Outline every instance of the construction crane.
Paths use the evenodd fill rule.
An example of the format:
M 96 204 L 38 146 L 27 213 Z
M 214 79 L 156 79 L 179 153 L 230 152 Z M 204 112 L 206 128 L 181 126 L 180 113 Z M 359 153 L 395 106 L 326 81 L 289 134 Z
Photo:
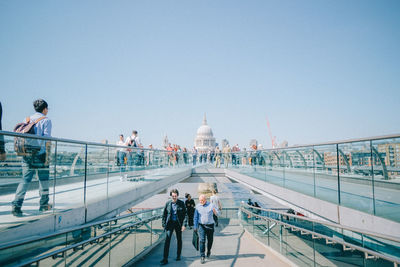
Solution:
M 266 117 L 267 121 L 267 125 L 269 134 L 271 141 L 272 148 L 277 148 L 278 146 L 276 142 L 276 136 L 273 136 L 272 133 L 269 121 L 267 115 Z

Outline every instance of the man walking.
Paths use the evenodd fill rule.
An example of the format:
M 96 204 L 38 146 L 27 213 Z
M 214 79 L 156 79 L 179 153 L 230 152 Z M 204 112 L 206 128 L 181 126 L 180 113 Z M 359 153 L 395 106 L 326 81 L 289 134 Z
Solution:
M 21 208 L 30 183 L 36 171 L 38 175 L 39 184 L 40 204 L 39 211 L 46 211 L 51 209 L 53 207 L 49 203 L 49 168 L 50 142 L 43 140 L 36 140 L 38 149 L 31 152 L 23 156 L 22 167 L 22 172 L 23 176 L 21 181 L 18 186 L 14 200 L 12 203 L 12 214 L 17 217 L 21 217 L 23 215 Z M 33 104 L 36 113 L 25 120 L 25 123 L 34 122 L 34 132 L 36 136 L 51 137 L 52 124 L 50 119 L 46 117 L 48 113 L 48 103 L 42 99 L 37 99 Z M 33 142 L 27 138 L 26 142 Z
M 213 214 L 219 216 L 219 211 L 217 207 L 210 203 L 206 201 L 206 196 L 203 194 L 199 196 L 199 203 L 196 207 L 194 218 L 194 231 L 198 231 L 200 241 L 200 245 L 201 263 L 204 264 L 205 262 L 205 240 L 207 237 L 207 258 L 210 257 L 213 240 L 214 228 L 214 223 Z
M 186 208 L 184 202 L 178 199 L 179 193 L 177 189 L 172 189 L 170 192 L 171 200 L 167 201 L 164 208 L 162 220 L 162 225 L 166 233 L 166 237 L 164 247 L 164 253 L 163 258 L 160 262 L 161 265 L 165 265 L 168 264 L 168 259 L 170 243 L 171 238 L 174 230 L 175 231 L 177 240 L 177 254 L 176 261 L 181 261 L 182 241 L 182 233 L 187 225 L 187 213 Z
M 210 197 L 210 201 L 214 206 L 218 208 L 219 212 L 220 211 L 222 210 L 222 206 L 218 196 L 217 194 L 217 190 L 215 187 L 212 191 L 212 196 Z M 218 216 L 214 214 L 213 213 L 213 217 L 215 224 L 215 226 L 218 227 Z

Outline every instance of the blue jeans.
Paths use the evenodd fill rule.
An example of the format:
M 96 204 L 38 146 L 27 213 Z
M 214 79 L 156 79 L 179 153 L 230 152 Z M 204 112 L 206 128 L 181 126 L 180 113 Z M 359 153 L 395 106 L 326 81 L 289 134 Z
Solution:
M 205 240 L 207 237 L 207 252 L 210 252 L 212 247 L 214 230 L 214 224 L 199 224 L 198 231 L 199 235 L 200 251 L 201 257 L 205 257 Z
M 40 206 L 44 206 L 48 204 L 49 200 L 49 167 L 44 165 L 45 161 L 46 154 L 27 156 L 23 158 L 22 167 L 22 173 L 23 175 L 22 180 L 19 184 L 16 193 L 14 201 L 12 202 L 12 206 L 16 207 L 21 208 L 27 191 L 34 175 L 37 170 L 38 176 L 39 184 Z
M 126 155 L 127 154 L 123 151 L 118 151 L 118 157 L 120 165 L 120 171 L 123 172 L 125 171 L 125 163 L 124 159 Z

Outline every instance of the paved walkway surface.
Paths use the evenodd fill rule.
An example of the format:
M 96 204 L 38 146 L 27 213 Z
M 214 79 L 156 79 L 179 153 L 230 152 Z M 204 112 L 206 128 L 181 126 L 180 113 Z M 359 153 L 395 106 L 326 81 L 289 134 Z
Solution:
M 248 233 L 243 230 L 237 219 L 222 219 L 220 225 L 216 229 L 214 236 L 214 241 L 210 258 L 206 258 L 206 263 L 201 265 L 199 252 L 195 250 L 191 243 L 192 237 L 192 230 L 188 229 L 183 233 L 183 240 L 182 261 L 175 261 L 176 255 L 176 240 L 174 234 L 171 242 L 169 260 L 168 266 L 228 266 L 249 266 L 253 267 L 260 266 L 272 266 L 276 267 L 283 266 L 291 266 L 281 258 L 267 249 L 257 241 Z M 145 267 L 158 265 L 163 256 L 163 250 L 164 242 L 163 242 L 133 266 Z

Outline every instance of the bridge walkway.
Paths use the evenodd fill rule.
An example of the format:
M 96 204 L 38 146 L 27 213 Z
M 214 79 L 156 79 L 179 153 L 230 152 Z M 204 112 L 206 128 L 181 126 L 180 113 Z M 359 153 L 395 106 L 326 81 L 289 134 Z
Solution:
M 219 267 L 230 266 L 272 266 L 276 267 L 285 266 L 294 266 L 290 262 L 270 249 L 261 244 L 253 237 L 248 232 L 244 231 L 238 219 L 221 219 L 219 227 L 216 228 L 212 250 L 210 258 L 206 258 L 206 264 L 200 264 L 200 256 L 199 252 L 195 250 L 192 244 L 192 229 L 184 230 L 183 237 L 182 261 L 175 261 L 176 255 L 176 239 L 174 234 L 171 240 L 170 252 L 167 266 L 215 266 Z M 163 251 L 164 241 L 157 246 L 151 252 L 135 263 L 133 266 L 144 267 L 158 265 L 163 256 Z

